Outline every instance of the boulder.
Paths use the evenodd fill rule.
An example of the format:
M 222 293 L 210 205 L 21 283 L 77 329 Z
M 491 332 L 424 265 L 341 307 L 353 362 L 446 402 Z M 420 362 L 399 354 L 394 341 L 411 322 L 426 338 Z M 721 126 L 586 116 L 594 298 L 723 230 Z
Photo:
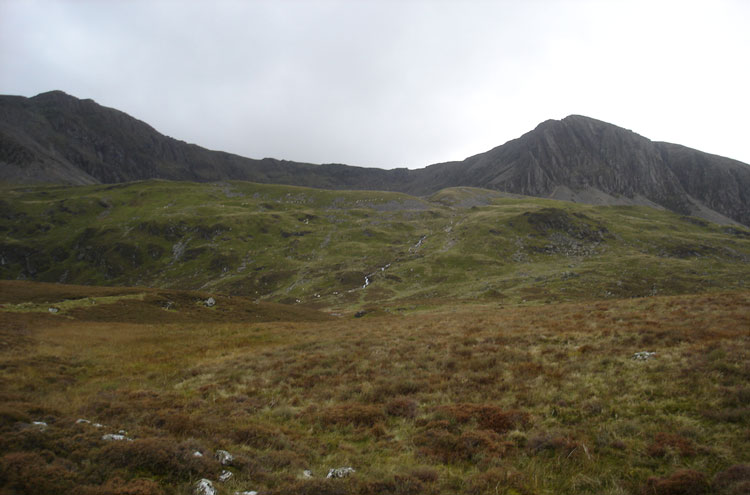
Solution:
M 132 438 L 126 437 L 125 435 L 119 434 L 106 434 L 102 436 L 102 440 L 107 441 L 132 441 Z
M 327 478 L 344 478 L 349 476 L 355 473 L 355 470 L 351 467 L 343 467 L 339 468 L 334 468 L 330 469 L 326 477 Z
M 229 466 L 233 464 L 234 458 L 232 454 L 227 451 L 223 450 L 217 450 L 215 454 L 215 458 L 222 464 L 220 465 Z
M 194 491 L 194 495 L 217 495 L 217 491 L 214 487 L 212 482 L 206 478 L 200 480 L 196 483 Z

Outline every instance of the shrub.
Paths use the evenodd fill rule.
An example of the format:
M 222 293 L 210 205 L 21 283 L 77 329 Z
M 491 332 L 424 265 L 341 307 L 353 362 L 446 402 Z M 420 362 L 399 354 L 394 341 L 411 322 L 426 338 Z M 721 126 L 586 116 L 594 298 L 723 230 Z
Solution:
M 473 420 L 483 428 L 494 431 L 501 434 L 514 429 L 528 425 L 530 419 L 529 414 L 521 411 L 513 410 L 506 411 L 497 406 L 487 405 L 465 404 L 455 404 L 457 405 L 445 406 L 439 409 L 459 423 L 466 423 Z
M 302 468 L 306 466 L 305 460 L 295 452 L 288 450 L 279 450 L 277 451 L 271 451 L 259 458 L 260 463 L 265 467 L 269 469 L 276 470 L 289 467 Z
M 433 483 L 439 479 L 439 472 L 433 468 L 428 466 L 422 466 L 414 468 L 410 472 L 411 476 L 418 479 L 424 483 Z
M 31 421 L 30 417 L 25 413 L 16 408 L 12 407 L 5 405 L 7 406 L 0 406 L 0 426 L 12 425 L 18 422 L 25 422 L 27 423 Z
M 381 480 L 366 482 L 361 482 L 357 492 L 362 495 L 416 495 L 424 492 L 424 486 L 420 480 L 408 475 L 395 475 L 394 477 Z
M 557 435 L 543 434 L 531 438 L 528 442 L 528 447 L 532 452 L 537 453 L 544 451 L 552 451 L 567 456 L 571 455 L 580 445 L 570 437 Z
M 52 495 L 68 493 L 75 485 L 76 477 L 71 466 L 51 454 L 45 455 L 28 452 L 17 452 L 4 455 L 0 460 L 0 485 L 20 493 L 31 495 Z
M 286 495 L 290 494 L 301 495 L 347 495 L 354 493 L 351 480 L 309 479 L 311 480 L 301 480 L 269 492 L 273 495 Z
M 713 487 L 717 494 L 726 495 L 740 495 L 750 493 L 750 464 L 737 464 L 717 474 L 714 478 Z
M 455 433 L 439 427 L 427 427 L 414 437 L 414 444 L 420 448 L 420 454 L 437 459 L 446 464 L 460 461 L 475 460 L 484 456 L 493 456 L 505 453 L 506 445 L 498 434 L 491 430 L 471 430 L 460 433 Z
M 447 464 L 457 461 L 462 457 L 459 451 L 458 436 L 442 428 L 425 428 L 423 431 L 415 435 L 413 439 L 415 445 L 418 447 L 421 454 L 428 457 L 437 459 L 442 462 Z
M 388 415 L 410 419 L 416 418 L 418 407 L 418 403 L 416 400 L 406 397 L 398 397 L 388 402 L 385 407 L 385 410 Z
M 283 434 L 278 431 L 263 425 L 255 424 L 251 424 L 239 428 L 233 431 L 232 436 L 233 440 L 237 443 L 246 445 L 258 449 L 265 449 L 270 448 L 277 449 L 283 449 L 289 447 L 289 441 Z
M 176 436 L 185 437 L 193 436 L 196 432 L 205 431 L 205 426 L 203 422 L 192 417 L 188 414 L 177 410 L 167 409 L 162 409 L 154 413 L 150 419 L 150 424 L 157 428 L 165 430 Z
M 346 403 L 327 408 L 319 413 L 319 419 L 322 424 L 327 425 L 349 425 L 365 427 L 371 427 L 386 418 L 382 407 L 373 405 L 354 403 Z
M 655 435 L 652 443 L 646 449 L 647 454 L 652 457 L 664 457 L 670 449 L 677 451 L 681 456 L 691 456 L 696 454 L 692 441 L 679 435 L 665 432 L 660 432 Z
M 747 421 L 750 416 L 750 407 L 725 407 L 719 409 L 705 410 L 702 414 L 707 418 L 716 422 L 739 423 Z
M 86 487 L 80 490 L 81 495 L 163 495 L 164 491 L 157 483 L 151 480 L 139 479 L 128 481 L 124 481 L 118 476 L 107 481 L 104 485 L 96 487 Z
M 171 481 L 189 481 L 191 477 L 206 476 L 217 470 L 217 466 L 212 463 L 207 457 L 193 457 L 191 449 L 181 445 L 176 445 L 168 440 L 161 438 L 146 438 L 130 441 L 112 442 L 101 449 L 101 459 L 111 467 L 128 469 L 135 474 L 145 473 L 158 476 L 163 476 Z
M 709 493 L 709 484 L 704 474 L 693 470 L 686 469 L 677 471 L 670 476 L 666 477 L 652 477 L 648 479 L 642 490 L 642 495 L 700 495 Z

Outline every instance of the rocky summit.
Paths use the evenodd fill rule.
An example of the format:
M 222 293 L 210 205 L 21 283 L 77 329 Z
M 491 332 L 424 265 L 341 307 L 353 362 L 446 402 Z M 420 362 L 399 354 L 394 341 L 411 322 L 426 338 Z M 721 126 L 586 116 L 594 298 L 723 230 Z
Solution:
M 425 196 L 448 187 L 471 186 L 518 194 L 592 204 L 653 206 L 723 224 L 739 223 L 750 226 L 750 165 L 674 144 L 653 141 L 628 130 L 594 119 L 577 115 L 541 123 L 534 130 L 489 151 L 459 161 L 436 164 L 417 170 L 398 169 L 386 170 L 337 164 L 318 165 L 267 158 L 257 160 L 203 148 L 162 135 L 145 123 L 114 109 L 104 107 L 91 100 L 81 100 L 57 90 L 32 97 L 0 96 L 0 180 L 13 183 L 49 183 L 72 184 L 114 183 L 151 179 L 160 179 L 210 182 L 230 179 L 331 189 L 385 190 Z

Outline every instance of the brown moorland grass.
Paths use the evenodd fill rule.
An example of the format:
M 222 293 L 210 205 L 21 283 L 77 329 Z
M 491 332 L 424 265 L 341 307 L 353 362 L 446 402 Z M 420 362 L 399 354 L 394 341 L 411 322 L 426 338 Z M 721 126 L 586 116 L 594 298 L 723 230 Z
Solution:
M 0 493 L 191 493 L 194 482 L 205 475 L 215 481 L 222 468 L 212 455 L 219 448 L 234 453 L 233 479 L 217 484 L 221 493 L 255 489 L 262 493 L 467 493 L 540 494 L 736 493 L 747 485 L 746 466 L 750 444 L 748 409 L 750 368 L 750 292 L 725 293 L 502 308 L 495 305 L 456 306 L 407 315 L 313 321 L 216 321 L 209 312 L 196 312 L 191 320 L 174 323 L 97 321 L 41 312 L 0 311 Z M 345 480 L 324 480 L 329 468 L 352 465 L 357 472 Z M 125 430 L 133 442 L 109 443 L 101 435 Z M 644 362 L 631 358 L 639 350 L 657 353 Z M 104 425 L 75 423 L 79 417 Z M 307 468 L 314 474 L 311 480 L 301 475 Z

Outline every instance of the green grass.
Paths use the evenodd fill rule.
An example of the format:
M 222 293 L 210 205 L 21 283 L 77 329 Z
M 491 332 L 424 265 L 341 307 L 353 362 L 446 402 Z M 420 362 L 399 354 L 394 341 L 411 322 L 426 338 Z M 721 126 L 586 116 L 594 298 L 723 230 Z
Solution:
M 749 445 L 750 232 L 643 207 L 601 207 L 513 196 L 471 188 L 450 188 L 426 198 L 371 191 L 331 191 L 237 182 L 201 184 L 152 181 L 108 186 L 4 188 L 0 208 L 0 453 L 0 495 L 24 493 L 140 494 L 188 494 L 201 476 L 217 480 L 222 468 L 209 454 L 221 448 L 236 454 L 232 481 L 217 485 L 222 495 L 251 489 L 266 494 L 674 494 L 744 494 L 750 482 Z M 353 466 L 357 474 L 342 480 L 325 480 L 329 468 Z M 109 443 L 101 435 L 126 429 L 133 442 Z M 650 361 L 631 359 L 639 350 L 657 353 Z M 79 417 L 106 425 L 101 429 L 75 422 Z
M 0 277 L 54 282 L 198 289 L 289 303 L 299 303 L 341 312 L 368 308 L 393 309 L 415 299 L 444 298 L 519 303 L 525 301 L 564 301 L 702 292 L 746 287 L 750 263 L 750 231 L 742 227 L 732 229 L 644 207 L 601 207 L 521 197 L 506 197 L 501 193 L 469 188 L 447 189 L 427 198 L 373 191 L 331 191 L 247 183 L 198 184 L 151 181 L 112 186 L 8 188 L 4 190 Z M 367 275 L 372 283 L 362 290 Z

